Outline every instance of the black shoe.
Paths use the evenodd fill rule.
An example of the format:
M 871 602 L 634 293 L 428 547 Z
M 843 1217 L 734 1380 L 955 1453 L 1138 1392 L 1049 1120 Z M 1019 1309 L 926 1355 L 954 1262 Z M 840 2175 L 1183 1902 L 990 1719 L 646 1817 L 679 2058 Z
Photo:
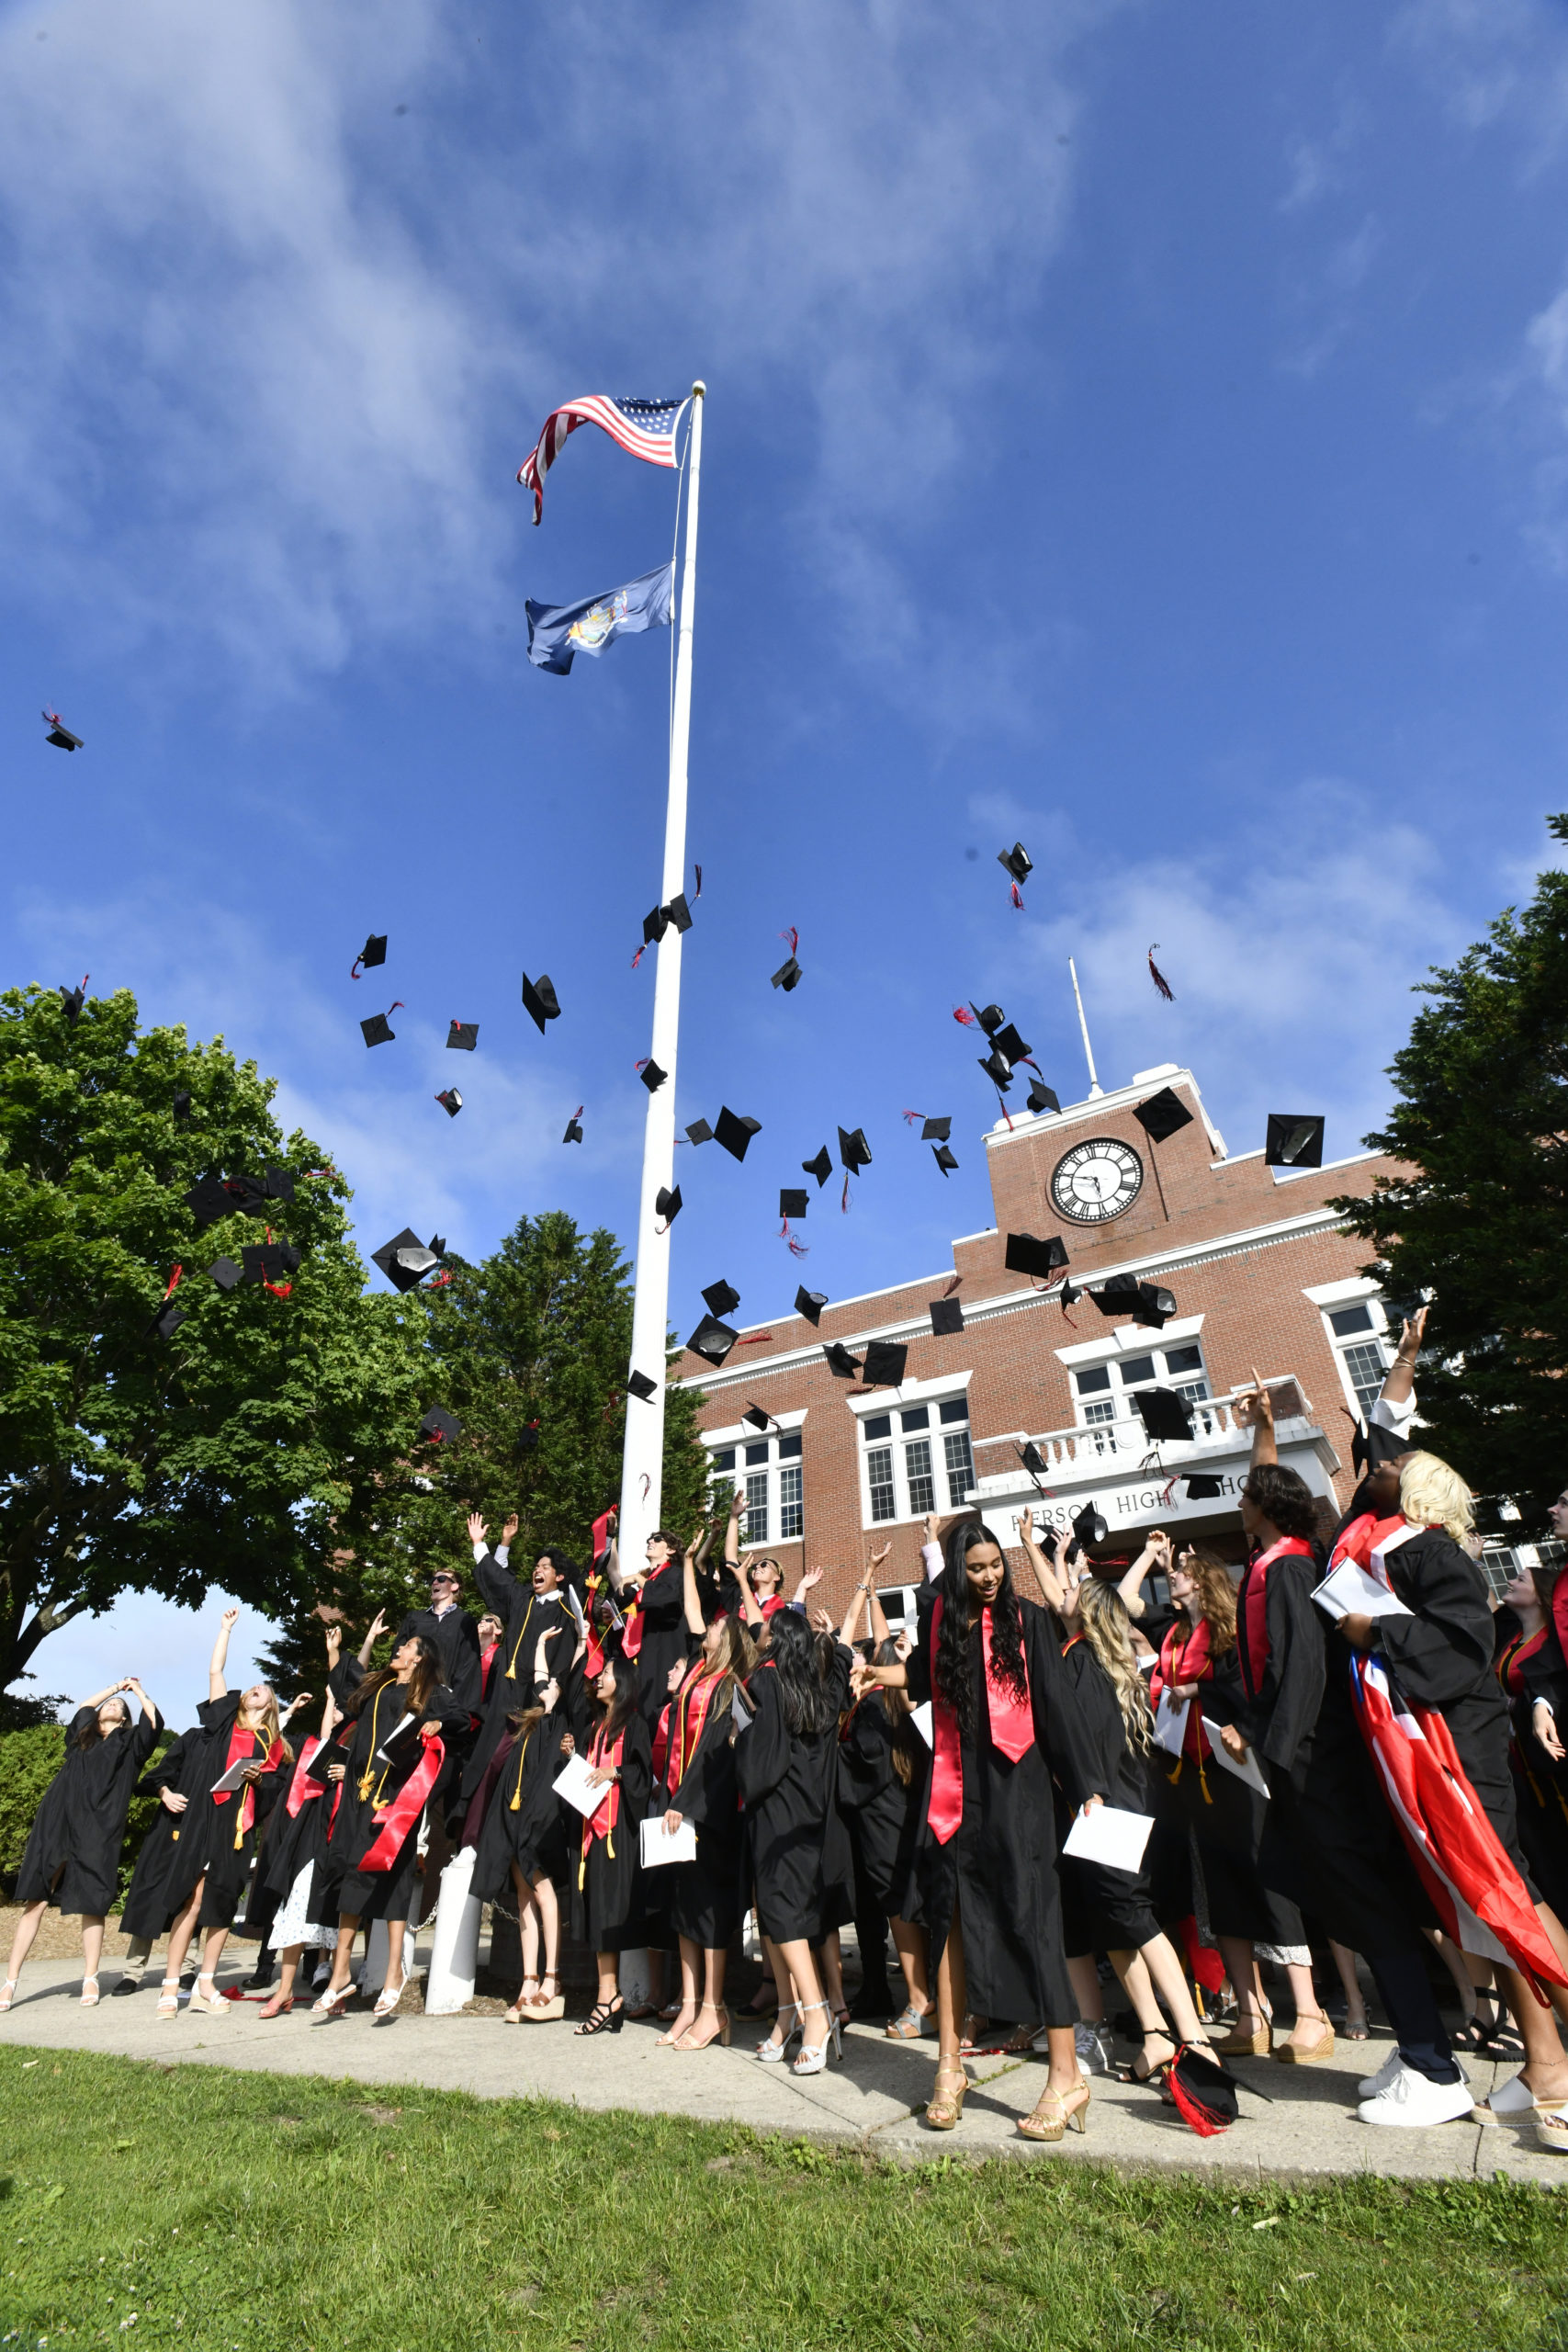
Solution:
M 269 1990 L 277 1979 L 278 1968 L 270 1962 L 265 1968 L 258 1966 L 246 1982 L 249 1990 Z
M 123 1975 L 112 1989 L 110 1997 L 118 1997 L 136 1994 L 141 1987 L 141 1977 Z

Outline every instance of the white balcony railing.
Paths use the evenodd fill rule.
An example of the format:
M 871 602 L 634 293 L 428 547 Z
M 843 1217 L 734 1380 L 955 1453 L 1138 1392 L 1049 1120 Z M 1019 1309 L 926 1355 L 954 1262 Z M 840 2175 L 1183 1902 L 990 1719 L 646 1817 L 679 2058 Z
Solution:
M 1153 1454 L 1187 1460 L 1204 1452 L 1231 1452 L 1251 1444 L 1251 1424 L 1236 1422 L 1233 1409 L 1238 1395 L 1250 1396 L 1251 1387 L 1219 1397 L 1191 1400 L 1192 1431 L 1189 1441 L 1151 1441 L 1131 1397 L 1114 1420 L 1044 1432 L 1032 1439 L 1052 1474 L 1135 1469 Z M 1272 1396 L 1276 1424 L 1303 1419 L 1308 1409 L 1297 1381 L 1290 1378 L 1265 1383 Z M 997 1466 L 987 1465 L 981 1473 L 978 1485 L 1016 1475 L 1017 1463 L 1010 1457 Z M 973 1440 L 976 1453 L 1010 1448 L 1024 1442 L 1015 1437 Z

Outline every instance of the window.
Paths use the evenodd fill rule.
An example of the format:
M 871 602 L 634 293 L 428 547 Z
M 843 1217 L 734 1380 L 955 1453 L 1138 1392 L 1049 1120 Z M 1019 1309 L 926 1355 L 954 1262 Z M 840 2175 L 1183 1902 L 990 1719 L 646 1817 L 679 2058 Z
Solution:
M 741 1531 L 743 1542 L 750 1544 L 764 1544 L 770 1541 L 768 1524 L 768 1477 L 766 1470 L 747 1473 L 745 1479 L 745 1509 Z
M 732 1472 L 735 1466 L 735 1448 L 728 1448 L 715 1451 L 712 1456 L 711 1468 L 716 1472 Z
M 765 1442 L 761 1443 L 750 1443 L 745 1447 L 745 1460 L 748 1466 L 766 1464 L 769 1458 L 769 1444 Z
M 974 1481 L 966 1396 L 959 1396 L 933 1404 L 912 1405 L 897 1409 L 896 1434 L 892 1412 L 867 1416 L 860 1422 L 865 1470 L 865 1523 L 874 1525 L 923 1517 L 934 1511 L 963 1508 Z
M 1347 1337 L 1353 1334 L 1372 1332 L 1375 1328 L 1370 1307 L 1363 1302 L 1351 1306 L 1329 1312 L 1330 1326 L 1337 1337 Z
M 779 1533 L 780 1541 L 801 1537 L 803 1533 L 804 1516 L 803 1504 L 803 1475 L 801 1464 L 781 1466 L 779 1476 L 780 1521 Z
M 1386 1370 L 1382 1348 L 1376 1340 L 1347 1346 L 1340 1351 L 1348 1377 L 1364 1415 L 1369 1415 L 1382 1390 Z
M 1381 1392 L 1388 1363 L 1387 1351 L 1381 1336 L 1383 1311 L 1371 1301 L 1364 1300 L 1325 1311 L 1347 1385 L 1363 1417 L 1368 1417 Z
M 1132 1398 L 1138 1389 L 1158 1385 L 1172 1388 L 1191 1405 L 1203 1404 L 1211 1396 L 1201 1347 L 1195 1342 L 1186 1342 L 1075 1369 L 1073 1376 L 1077 1419 L 1082 1428 L 1104 1427 L 1136 1413 Z M 1194 1433 L 1207 1433 L 1207 1419 L 1201 1416 Z
M 743 1499 L 739 1538 L 747 1547 L 800 1539 L 804 1531 L 803 1435 L 796 1430 L 742 1445 L 713 1448 L 710 1466 L 716 1484 L 728 1473 L 729 1482 L 739 1483 Z M 740 1463 L 740 1476 L 736 1480 L 738 1455 Z

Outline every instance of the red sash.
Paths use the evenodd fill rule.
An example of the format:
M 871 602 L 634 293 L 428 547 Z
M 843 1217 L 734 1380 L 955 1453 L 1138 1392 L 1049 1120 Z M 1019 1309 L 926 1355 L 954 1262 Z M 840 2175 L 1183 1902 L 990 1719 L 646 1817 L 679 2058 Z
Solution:
M 669 1730 L 665 1776 L 666 1789 L 672 1798 L 698 1747 L 711 1702 L 725 1676 L 708 1671 L 700 1657 L 672 1701 L 669 1713 Z
M 668 1752 L 671 1712 L 671 1704 L 667 1702 L 660 1714 L 652 1743 L 652 1770 L 655 1781 L 662 1782 Z
M 641 1592 L 637 1592 L 624 1612 L 625 1622 L 622 1642 L 622 1654 L 630 1660 L 636 1660 L 639 1656 L 644 1632 Z
M 940 1845 L 949 1842 L 960 1825 L 964 1814 L 961 1742 L 956 1711 L 938 1693 L 932 1674 L 933 1758 L 926 1819 Z M 994 1678 L 992 1668 L 992 1614 L 989 1606 L 982 1611 L 980 1622 L 984 1683 L 992 1743 L 1016 1765 L 1034 1744 L 1033 1713 L 1028 1694 L 1021 1700 Z M 938 1595 L 931 1612 L 929 1654 L 934 1665 L 942 1626 L 944 1597 Z
M 1551 1620 L 1565 1659 L 1568 1659 L 1568 1569 L 1557 1577 L 1552 1589 L 1551 1613 Z
M 1247 1698 L 1257 1699 L 1269 1661 L 1269 1648 L 1267 1623 L 1267 1573 L 1271 1564 L 1280 1557 L 1312 1555 L 1312 1545 L 1302 1538 L 1284 1537 L 1248 1564 L 1243 1577 L 1238 1597 L 1238 1657 Z
M 1538 1654 L 1547 1639 L 1547 1629 L 1544 1624 L 1531 1636 L 1517 1635 L 1496 1660 L 1495 1668 L 1497 1679 L 1506 1695 L 1511 1699 L 1524 1695 L 1525 1686 L 1522 1668 L 1527 1660 Z
M 618 1815 L 619 1781 L 613 1781 L 608 1783 L 597 1810 L 586 1819 L 583 1833 L 583 1854 L 594 1838 L 604 1838 L 609 1853 L 614 1854 L 613 1833 Z M 624 1750 L 625 1726 L 609 1750 L 604 1749 L 603 1727 L 596 1732 L 591 1743 L 588 1760 L 590 1769 L 619 1769 Z
M 490 1686 L 494 1661 L 500 1646 L 498 1642 L 482 1648 L 480 1652 L 481 1676 L 481 1699 L 488 1702 Z
M 1201 1617 L 1195 1625 L 1190 1625 L 1180 1640 L 1181 1620 L 1170 1625 L 1163 1638 L 1158 1661 L 1150 1677 L 1150 1705 L 1157 1707 L 1163 1692 L 1179 1684 L 1213 1679 L 1212 1633 L 1207 1620 Z M 1201 1766 L 1210 1748 L 1202 1726 L 1201 1707 L 1189 1704 L 1181 1749 L 1184 1757 Z
M 358 1872 L 378 1872 L 390 1870 L 396 1862 L 411 1828 L 414 1826 L 440 1772 L 445 1758 L 444 1743 L 438 1736 L 423 1742 L 423 1757 L 389 1807 L 372 1817 L 380 1825 L 380 1833 L 355 1868 Z
M 1401 1513 L 1381 1521 L 1371 1513 L 1363 1513 L 1348 1526 L 1335 1545 L 1328 1563 L 1330 1572 L 1348 1557 L 1369 1574 L 1375 1574 L 1371 1555 L 1390 1535 L 1405 1523 Z
M 223 1776 L 237 1763 L 256 1759 L 259 1748 L 262 1770 L 275 1770 L 283 1759 L 283 1744 L 281 1738 L 265 1747 L 261 1747 L 261 1734 L 241 1724 L 237 1715 L 232 1727 Z M 254 1782 L 244 1785 L 234 1840 L 235 1848 L 239 1847 L 254 1824 L 255 1816 L 255 1791 Z M 212 1802 L 219 1806 L 228 1804 L 234 1792 L 212 1792 Z
M 321 1738 L 311 1736 L 303 1741 L 286 1799 L 286 1811 L 289 1818 L 297 1818 L 304 1804 L 321 1795 L 324 1783 L 310 1776 L 308 1767 L 322 1745 Z

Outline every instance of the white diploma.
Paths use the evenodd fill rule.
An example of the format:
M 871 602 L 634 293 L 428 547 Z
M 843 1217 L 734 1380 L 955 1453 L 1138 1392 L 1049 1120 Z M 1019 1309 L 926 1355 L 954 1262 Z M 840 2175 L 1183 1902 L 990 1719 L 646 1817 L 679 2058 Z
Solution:
M 1067 1855 L 1129 1872 L 1138 1871 L 1154 1822 L 1154 1817 L 1102 1804 L 1089 1812 L 1077 1814 L 1062 1849 Z

